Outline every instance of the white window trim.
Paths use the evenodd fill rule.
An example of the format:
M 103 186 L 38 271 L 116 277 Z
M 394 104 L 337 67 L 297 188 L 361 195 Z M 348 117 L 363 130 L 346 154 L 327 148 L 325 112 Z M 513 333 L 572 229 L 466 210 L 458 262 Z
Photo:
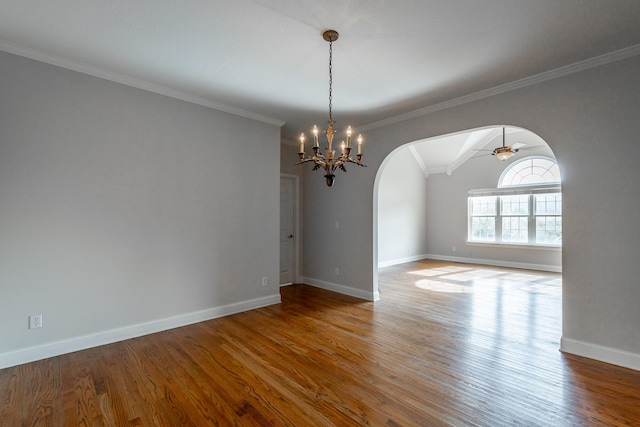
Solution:
M 556 160 L 550 157 L 546 156 L 528 156 L 514 162 L 506 168 L 502 173 L 498 180 L 498 188 L 508 188 L 532 186 L 536 187 L 545 185 L 544 183 L 522 184 L 513 185 L 509 184 L 504 184 L 504 180 L 507 174 L 513 169 L 517 166 L 523 163 L 538 159 L 545 160 L 553 164 L 558 167 Z M 559 182 L 548 182 L 552 185 L 557 185 Z
M 516 187 L 508 187 L 488 189 L 476 189 L 468 191 L 468 195 L 474 197 L 491 196 L 516 195 L 535 194 L 561 192 L 561 185 L 554 183 L 556 184 L 535 185 Z
M 552 184 L 548 185 L 540 185 L 536 186 L 489 189 L 469 190 L 468 197 L 475 197 L 498 196 L 497 202 L 496 216 L 490 216 L 496 218 L 496 224 L 495 232 L 497 240 L 501 234 L 501 220 L 502 216 L 500 206 L 500 196 L 517 195 L 533 195 L 538 194 L 561 193 L 561 186 L 557 184 Z M 507 247 L 516 248 L 528 248 L 546 250 L 562 249 L 562 244 L 556 245 L 529 243 L 521 243 L 494 241 L 482 241 L 470 240 L 472 216 L 469 211 L 470 207 L 468 203 L 467 224 L 468 230 L 466 242 L 467 245 L 488 247 L 498 247 L 503 248 Z M 533 211 L 533 200 L 529 202 L 531 211 L 528 216 L 529 220 L 535 219 L 536 215 Z
M 515 249 L 543 250 L 546 251 L 562 251 L 562 245 L 557 245 L 549 246 L 551 245 L 533 244 L 518 244 L 510 243 L 490 242 L 470 241 L 468 240 L 464 243 L 468 246 L 490 247 Z

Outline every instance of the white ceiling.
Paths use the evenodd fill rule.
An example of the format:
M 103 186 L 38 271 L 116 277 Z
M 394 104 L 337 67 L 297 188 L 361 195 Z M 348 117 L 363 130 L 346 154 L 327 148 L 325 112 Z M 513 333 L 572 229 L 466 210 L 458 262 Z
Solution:
M 349 124 L 360 127 L 499 86 L 623 49 L 640 53 L 640 1 L 634 0 L 313 0 L 0 0 L 0 49 L 118 81 L 277 123 L 284 122 L 283 137 L 291 139 L 314 123 L 325 124 L 328 106 L 328 44 L 320 37 L 323 29 L 332 28 L 341 33 L 334 45 L 333 111 L 337 129 Z

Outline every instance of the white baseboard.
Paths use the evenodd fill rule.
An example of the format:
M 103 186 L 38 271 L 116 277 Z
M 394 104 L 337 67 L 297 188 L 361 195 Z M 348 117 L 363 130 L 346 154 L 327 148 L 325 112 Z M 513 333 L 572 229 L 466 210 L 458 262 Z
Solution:
M 415 255 L 407 257 L 391 260 L 383 261 L 378 263 L 378 268 L 382 268 L 391 266 L 419 260 L 424 259 L 429 257 L 429 256 L 425 254 L 420 254 L 422 255 Z
M 640 371 L 640 354 L 633 353 L 609 347 L 603 346 L 563 337 L 561 340 L 561 351 L 615 365 Z
M 562 272 L 562 266 L 537 264 L 517 262 L 512 262 L 497 260 L 479 259 L 475 258 L 457 257 L 432 254 L 425 254 L 422 259 L 426 258 L 435 260 L 455 262 L 486 265 L 505 267 L 524 269 L 541 271 L 558 272 Z
M 308 277 L 303 277 L 303 283 L 319 288 L 362 299 L 369 301 L 375 301 L 379 299 L 379 292 L 370 292 L 346 286 L 324 281 Z
M 223 306 L 215 307 L 204 310 L 180 315 L 158 320 L 106 331 L 94 334 L 88 335 L 5 353 L 0 354 L 0 369 L 31 362 L 72 352 L 99 346 L 192 324 L 241 312 L 276 304 L 281 302 L 280 294 L 268 296 L 239 302 Z

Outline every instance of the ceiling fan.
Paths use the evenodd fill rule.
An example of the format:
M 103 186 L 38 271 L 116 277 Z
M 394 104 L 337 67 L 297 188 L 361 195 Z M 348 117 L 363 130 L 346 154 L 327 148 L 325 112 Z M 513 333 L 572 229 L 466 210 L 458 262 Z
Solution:
M 500 160 L 504 161 L 510 158 L 514 154 L 518 152 L 525 144 L 523 143 L 516 143 L 512 145 L 506 145 L 505 138 L 505 126 L 502 129 L 502 146 L 497 147 L 492 150 L 477 150 L 480 151 L 492 151 L 491 154 Z

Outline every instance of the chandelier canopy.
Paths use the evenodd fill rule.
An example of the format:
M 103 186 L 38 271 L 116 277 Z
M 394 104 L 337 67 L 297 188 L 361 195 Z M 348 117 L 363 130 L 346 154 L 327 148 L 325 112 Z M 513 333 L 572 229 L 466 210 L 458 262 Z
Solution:
M 334 133 L 333 124 L 335 123 L 332 117 L 332 43 L 337 40 L 339 35 L 337 31 L 333 30 L 325 30 L 322 35 L 324 40 L 329 41 L 329 112 L 328 127 L 325 133 L 328 142 L 324 156 L 320 151 L 318 137 L 319 129 L 315 124 L 312 130 L 314 140 L 312 157 L 306 157 L 304 146 L 305 142 L 305 136 L 302 132 L 299 138 L 300 142 L 299 161 L 297 164 L 302 164 L 308 162 L 313 162 L 314 166 L 313 171 L 323 167 L 325 172 L 325 176 L 327 186 L 332 186 L 335 178 L 335 170 L 339 169 L 346 173 L 345 163 L 354 163 L 360 166 L 367 166 L 361 163 L 362 155 L 362 135 L 358 135 L 357 140 L 358 146 L 357 159 L 350 158 L 352 129 L 349 125 L 345 131 L 346 137 L 346 141 L 341 141 L 341 154 L 335 158 L 335 150 L 333 150 L 333 141 Z

